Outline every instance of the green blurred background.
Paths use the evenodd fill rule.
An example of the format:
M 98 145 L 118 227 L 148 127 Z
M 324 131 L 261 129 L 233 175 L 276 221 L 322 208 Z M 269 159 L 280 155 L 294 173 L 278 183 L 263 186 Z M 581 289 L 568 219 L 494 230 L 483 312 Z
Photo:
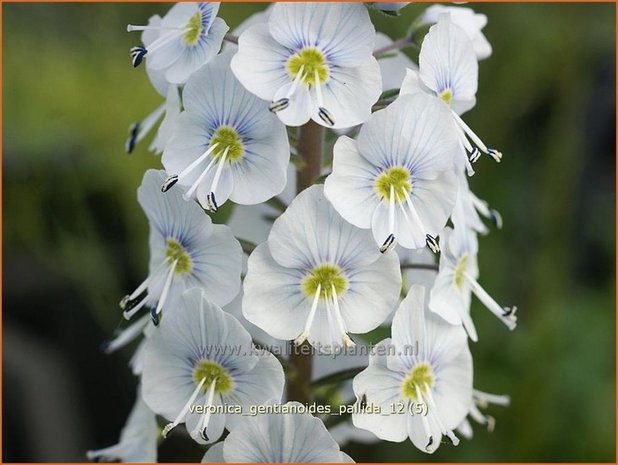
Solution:
M 411 443 L 350 446 L 345 449 L 358 461 L 615 461 L 615 4 L 469 4 L 490 19 L 484 31 L 495 51 L 491 58 L 481 62 L 478 105 L 465 119 L 487 142 L 503 150 L 504 158 L 500 166 L 483 157 L 471 182 L 473 190 L 503 214 L 505 229 L 481 239 L 481 283 L 501 302 L 518 304 L 520 311 L 517 331 L 510 333 L 475 301 L 473 306 L 481 341 L 473 345 L 476 388 L 512 396 L 512 406 L 489 409 L 498 422 L 493 434 L 476 426 L 474 439 L 455 447 L 443 446 L 432 458 L 415 450 Z M 98 348 L 119 324 L 118 299 L 143 278 L 147 264 L 147 224 L 134 196 L 145 169 L 161 165 L 143 144 L 129 157 L 123 149 L 129 123 L 140 119 L 161 102 L 142 69 L 132 69 L 127 51 L 140 37 L 125 32 L 127 22 L 144 23 L 151 14 L 166 12 L 170 4 L 3 4 L 3 291 L 3 427 L 4 461 L 84 461 L 84 449 L 114 444 L 133 401 L 135 381 L 126 366 L 130 351 L 105 357 Z M 413 3 L 396 19 L 372 12 L 377 28 L 398 39 L 425 6 Z M 160 460 L 200 460 L 201 450 L 177 434 L 161 445 Z M 264 4 L 223 4 L 219 14 L 233 28 Z

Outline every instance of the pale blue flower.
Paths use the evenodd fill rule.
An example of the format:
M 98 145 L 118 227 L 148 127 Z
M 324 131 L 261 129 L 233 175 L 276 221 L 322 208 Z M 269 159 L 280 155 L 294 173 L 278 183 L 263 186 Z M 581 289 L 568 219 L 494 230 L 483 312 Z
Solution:
M 158 324 L 158 315 L 168 303 L 173 303 L 185 290 L 197 287 L 203 289 L 210 300 L 220 305 L 225 305 L 233 299 L 239 290 L 242 261 L 242 248 L 227 226 L 213 224 L 209 217 L 194 202 L 185 202 L 180 191 L 162 193 L 160 186 L 167 177 L 164 171 L 148 170 L 144 176 L 142 184 L 138 190 L 138 199 L 150 223 L 150 270 L 147 278 L 136 290 L 121 301 L 121 306 L 124 310 L 125 318 L 129 319 L 144 306 L 150 306 L 153 321 Z
M 186 188 L 185 198 L 196 198 L 204 208 L 215 210 L 228 199 L 241 204 L 254 204 L 263 202 L 280 193 L 285 187 L 290 150 L 286 128 L 268 109 L 268 104 L 244 89 L 229 68 L 230 54 L 226 52 L 220 55 L 193 75 L 183 89 L 183 101 L 185 110 L 179 117 L 170 141 L 163 154 L 162 161 L 170 176 L 163 187 L 164 192 L 177 183 Z
M 370 116 L 372 105 L 376 102 L 381 92 L 381 82 L 379 66 L 372 54 L 375 43 L 375 31 L 365 7 L 357 3 L 276 3 L 272 8 L 268 22 L 261 22 L 252 26 L 242 33 L 239 39 L 238 50 L 231 63 L 232 69 L 239 80 L 248 90 L 261 98 L 272 102 L 271 108 L 285 124 L 292 126 L 302 125 L 311 119 L 326 127 L 345 128 L 360 124 Z
M 201 2 L 197 3 L 176 3 L 161 20 L 159 25 L 138 26 L 130 24 L 127 28 L 128 32 L 152 30 L 159 33 L 143 37 L 144 46 L 136 46 L 131 49 L 132 62 L 134 66 L 138 66 L 145 58 L 152 69 L 162 71 L 167 81 L 174 84 L 184 84 L 191 74 L 213 58 L 219 52 L 223 39 L 229 28 L 224 21 L 216 16 L 221 5 L 217 2 Z
M 253 345 L 249 334 L 235 318 L 208 301 L 201 290 L 193 289 L 183 294 L 178 303 L 178 311 L 171 312 L 163 319 L 159 328 L 145 342 L 142 379 L 144 399 L 150 408 L 170 421 L 163 431 L 163 436 L 180 423 L 186 422 L 187 428 L 194 440 L 201 443 L 212 443 L 220 437 L 225 427 L 232 428 L 242 417 L 242 413 L 249 413 L 248 407 L 270 401 L 279 402 L 283 393 L 284 377 L 282 366 L 270 352 L 256 349 Z M 230 410 L 232 406 L 240 408 L 241 412 Z

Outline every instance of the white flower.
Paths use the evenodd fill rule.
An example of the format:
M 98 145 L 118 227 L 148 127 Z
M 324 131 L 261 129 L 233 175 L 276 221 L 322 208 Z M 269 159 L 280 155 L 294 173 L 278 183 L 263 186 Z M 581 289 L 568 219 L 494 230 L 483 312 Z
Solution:
M 462 119 L 459 115 L 471 109 L 476 104 L 476 94 L 478 86 L 478 64 L 471 41 L 465 31 L 455 24 L 448 13 L 440 14 L 438 22 L 430 28 L 422 43 L 419 58 L 419 71 L 409 69 L 401 87 L 400 95 L 422 93 L 426 93 L 437 98 L 450 108 L 452 117 L 460 128 L 460 135 L 462 143 L 466 149 L 470 153 L 471 161 L 476 161 L 480 155 L 480 151 L 489 155 L 497 161 L 501 160 L 502 154 L 498 151 L 487 147 L 481 140 Z M 479 148 L 474 148 L 471 143 L 475 144 Z M 469 173 L 472 168 L 468 167 Z
M 477 13 L 471 8 L 456 6 L 446 6 L 437 4 L 431 6 L 425 10 L 420 19 L 421 23 L 426 24 L 434 24 L 438 22 L 440 16 L 445 13 L 450 14 L 452 22 L 464 30 L 472 42 L 474 51 L 477 59 L 481 60 L 489 57 L 492 52 L 492 47 L 482 32 L 487 23 L 487 16 L 481 13 Z
M 288 402 L 287 404 L 274 406 L 268 405 L 263 407 L 279 408 L 283 413 L 266 413 L 244 418 L 226 438 L 223 442 L 213 446 L 207 451 L 202 460 L 203 463 L 219 462 L 252 463 L 305 463 L 320 462 L 324 463 L 355 462 L 346 454 L 341 452 L 339 446 L 331 436 L 322 421 L 308 413 L 287 413 L 288 412 L 303 412 L 304 406 L 297 402 Z
M 231 61 L 232 69 L 239 80 L 247 89 L 264 100 L 272 101 L 271 108 L 286 125 L 299 126 L 311 119 L 324 126 L 339 128 L 349 127 L 362 123 L 370 116 L 372 107 L 381 93 L 381 83 L 379 65 L 372 55 L 375 39 L 375 31 L 365 7 L 361 4 L 347 3 L 276 3 L 272 8 L 268 23 L 255 24 L 239 36 L 238 52 Z
M 493 404 L 503 406 L 508 406 L 510 403 L 510 396 L 491 394 L 476 390 L 473 391 L 473 402 L 470 408 L 469 417 L 479 424 L 486 426 L 489 432 L 493 432 L 495 425 L 495 420 L 492 416 L 484 414 L 480 409 L 486 409 L 489 404 Z M 459 432 L 468 439 L 473 438 L 473 429 L 467 417 L 457 428 L 458 433 Z
M 198 71 L 190 78 L 183 91 L 184 112 L 178 117 L 178 123 L 162 158 L 166 170 L 173 175 L 167 179 L 162 189 L 167 192 L 176 182 L 187 187 L 185 198 L 196 197 L 203 207 L 214 211 L 228 199 L 241 204 L 254 204 L 263 202 L 280 193 L 285 187 L 290 151 L 286 128 L 268 109 L 267 103 L 246 91 L 229 70 L 230 53 L 223 53 Z
M 461 327 L 451 325 L 425 310 L 424 287 L 414 286 L 395 314 L 392 327 L 392 339 L 386 339 L 379 343 L 370 357 L 369 367 L 354 378 L 354 390 L 357 398 L 365 402 L 368 410 L 352 414 L 355 426 L 369 430 L 384 440 L 402 442 L 409 437 L 418 449 L 432 454 L 439 446 L 443 435 L 455 445 L 459 442 L 452 430 L 458 426 L 469 412 L 472 395 L 472 358 L 468 348 L 466 335 Z M 379 413 L 372 408 L 380 409 Z
M 165 171 L 148 170 L 145 174 L 138 192 L 138 200 L 145 212 L 150 224 L 150 272 L 146 279 L 134 292 L 122 299 L 120 304 L 124 311 L 125 318 L 129 319 L 144 306 L 150 306 L 153 322 L 158 325 L 158 316 L 168 301 L 172 302 L 187 289 L 199 287 L 205 291 L 209 299 L 219 305 L 224 305 L 231 301 L 239 291 L 242 260 L 242 248 L 226 225 L 213 225 L 209 217 L 194 202 L 185 202 L 178 190 L 165 194 L 161 192 L 160 186 L 166 178 Z
M 407 69 L 417 69 L 416 64 L 404 53 L 400 50 L 391 50 L 386 53 L 386 56 L 377 58 L 380 67 L 382 82 L 382 90 L 385 91 L 400 88 L 405 77 Z M 393 43 L 392 39 L 384 33 L 378 32 L 376 35 L 376 44 L 374 53 L 378 51 L 382 48 L 387 47 Z
M 490 209 L 488 203 L 480 199 L 470 190 L 467 178 L 463 172 L 459 174 L 459 187 L 456 204 L 451 217 L 455 230 L 461 228 L 470 229 L 480 234 L 487 234 L 489 230 L 482 220 L 480 215 L 491 220 L 498 229 L 502 229 L 502 218 L 500 214 L 497 210 Z
M 163 119 L 152 142 L 149 147 L 149 150 L 155 153 L 161 153 L 164 149 L 171 135 L 171 130 L 181 110 L 180 93 L 179 86 L 174 84 L 169 84 L 165 77 L 164 71 L 156 70 L 152 69 L 147 61 L 146 66 L 147 74 L 155 90 L 166 99 L 164 103 L 159 106 L 141 121 L 131 125 L 129 129 L 129 136 L 126 143 L 126 150 L 128 154 L 132 153 L 136 145 L 143 140 L 159 121 Z M 150 43 L 156 38 L 161 22 L 160 16 L 154 15 L 149 19 L 148 28 L 142 32 L 142 41 L 145 43 Z
M 255 349 L 249 334 L 236 319 L 208 301 L 200 289 L 192 289 L 182 295 L 179 303 L 180 311 L 171 312 L 162 321 L 159 329 L 145 343 L 142 380 L 144 399 L 151 409 L 171 421 L 162 432 L 164 437 L 178 424 L 185 422 L 193 438 L 200 443 L 212 443 L 220 437 L 224 429 L 238 421 L 251 405 L 257 405 L 270 400 L 280 401 L 283 392 L 284 376 L 282 366 L 270 352 Z M 240 408 L 242 412 L 234 411 L 234 407 Z
M 103 461 L 110 462 L 114 461 L 127 462 L 147 462 L 151 463 L 157 461 L 157 444 L 158 428 L 154 413 L 148 407 L 144 402 L 138 387 L 138 395 L 134 405 L 125 425 L 122 430 L 120 436 L 120 440 L 118 444 L 99 450 L 92 450 L 87 452 L 87 458 L 91 461 Z
M 319 350 L 326 352 L 354 344 L 347 333 L 365 333 L 375 328 L 386 319 L 396 305 L 401 285 L 399 262 L 396 254 L 381 255 L 375 246 L 369 232 L 361 230 L 344 221 L 324 197 L 322 186 L 312 186 L 298 195 L 285 212 L 274 223 L 267 242 L 259 245 L 249 257 L 247 274 L 244 284 L 243 314 L 248 320 L 276 338 L 288 340 L 294 339 L 298 345 L 306 339 Z
M 478 299 L 512 331 L 516 326 L 516 307 L 502 307 L 485 291 L 477 281 L 479 274 L 477 261 L 478 245 L 476 234 L 471 230 L 446 228 L 442 235 L 442 249 L 440 260 L 439 272 L 431 292 L 431 297 L 429 305 L 430 310 L 438 314 L 451 324 L 458 325 L 463 324 L 470 337 L 474 342 L 478 339 L 476 330 L 470 316 L 470 302 L 472 292 L 476 295 Z
M 149 30 L 158 31 L 158 34 L 143 37 L 144 46 L 136 46 L 131 49 L 133 66 L 137 66 L 146 58 L 149 66 L 154 70 L 164 71 L 167 82 L 175 84 L 184 84 L 191 74 L 213 58 L 220 50 L 223 39 L 229 28 L 221 18 L 216 17 L 220 3 L 200 2 L 198 3 L 178 3 L 163 17 L 158 26 L 151 25 L 145 26 L 128 25 L 127 31 L 142 31 Z
M 390 249 L 397 241 L 405 248 L 419 248 L 428 243 L 433 250 L 437 249 L 436 237 L 444 227 L 455 203 L 457 192 L 457 180 L 455 172 L 455 159 L 460 149 L 457 130 L 447 108 L 426 94 L 400 97 L 385 109 L 377 112 L 362 126 L 356 141 L 344 136 L 339 138 L 334 147 L 333 173 L 325 181 L 325 194 L 335 208 L 347 221 L 361 228 L 371 228 L 375 239 L 383 251 Z

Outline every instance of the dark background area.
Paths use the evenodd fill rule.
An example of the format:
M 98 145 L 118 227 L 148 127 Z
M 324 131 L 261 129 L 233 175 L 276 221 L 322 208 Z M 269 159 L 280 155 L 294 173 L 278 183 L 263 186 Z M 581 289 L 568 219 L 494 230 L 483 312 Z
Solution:
M 500 302 L 519 305 L 519 327 L 511 334 L 474 300 L 472 304 L 480 341 L 472 346 L 475 364 L 475 387 L 485 391 L 511 394 L 512 406 L 489 409 L 498 422 L 493 434 L 476 426 L 474 439 L 453 447 L 443 446 L 432 458 L 418 452 L 410 442 L 372 446 L 353 444 L 343 449 L 359 461 L 615 461 L 615 4 L 468 4 L 490 18 L 484 32 L 495 49 L 491 58 L 481 62 L 478 104 L 465 118 L 486 142 L 503 150 L 504 158 L 499 166 L 484 157 L 470 183 L 475 192 L 503 214 L 505 229 L 480 239 L 481 284 Z M 145 23 L 152 13 L 165 14 L 169 4 L 3 4 L 3 418 L 3 461 L 85 461 L 85 450 L 114 444 L 134 400 L 136 381 L 126 366 L 132 350 L 106 357 L 99 348 L 121 321 L 118 299 L 142 280 L 148 267 L 147 223 L 134 194 L 146 168 L 161 166 L 143 143 L 131 157 L 123 151 L 128 125 L 153 110 L 160 100 L 141 69 L 131 69 L 128 52 L 140 36 L 126 33 L 126 23 Z M 160 446 L 160 461 L 200 460 L 203 451 L 180 435 L 173 435 Z M 413 3 L 394 19 L 372 13 L 377 28 L 397 39 L 426 6 Z M 223 4 L 219 13 L 232 28 L 264 5 Z

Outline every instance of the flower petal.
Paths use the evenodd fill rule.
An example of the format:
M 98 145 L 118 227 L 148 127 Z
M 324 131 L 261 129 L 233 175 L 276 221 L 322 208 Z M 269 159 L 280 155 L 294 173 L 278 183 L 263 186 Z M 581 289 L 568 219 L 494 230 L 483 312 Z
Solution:
M 285 66 L 290 55 L 290 51 L 275 40 L 270 34 L 267 22 L 256 24 L 243 32 L 239 38 L 238 51 L 231 60 L 231 68 L 237 78 L 245 88 L 262 99 L 270 101 L 281 87 L 290 82 L 290 78 L 286 71 Z
M 270 335 L 279 339 L 290 340 L 298 336 L 302 331 L 304 322 L 309 313 L 311 303 L 303 295 L 300 288 L 302 273 L 297 270 L 283 267 L 276 262 L 271 255 L 267 243 L 262 243 L 254 250 L 249 258 L 247 275 L 244 282 L 243 313 L 246 319 L 265 331 Z
M 342 66 L 331 69 L 330 78 L 322 87 L 323 105 L 332 115 L 334 122 L 333 128 L 348 128 L 365 122 L 371 115 L 372 106 L 378 99 L 382 91 L 382 84 L 379 64 L 375 58 L 371 57 L 369 59 L 353 67 Z M 318 114 L 319 108 L 317 104 L 313 108 L 312 119 L 318 123 L 324 125 L 323 121 Z
M 307 46 L 318 46 L 327 56 L 329 62 L 337 66 L 359 66 L 371 56 L 375 42 L 375 30 L 370 20 L 368 12 L 364 5 L 352 3 L 276 3 L 269 19 L 270 32 L 276 41 L 288 48 L 295 51 Z
M 355 141 L 346 136 L 341 136 L 334 145 L 333 172 L 326 179 L 324 187 L 324 193 L 326 197 L 333 205 L 337 211 L 341 215 L 349 222 L 360 228 L 367 229 L 371 227 L 371 218 L 374 211 L 380 203 L 375 191 L 375 182 L 380 173 L 377 168 L 360 155 Z

